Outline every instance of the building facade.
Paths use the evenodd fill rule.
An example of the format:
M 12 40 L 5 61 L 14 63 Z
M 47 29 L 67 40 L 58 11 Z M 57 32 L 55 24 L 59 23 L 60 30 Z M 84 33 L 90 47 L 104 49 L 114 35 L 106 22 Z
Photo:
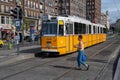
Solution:
M 115 24 L 115 31 L 119 33 L 120 33 L 120 19 L 118 19 Z
M 13 18 L 11 18 L 10 14 L 10 10 L 14 8 L 16 4 L 16 1 L 14 0 L 0 0 L 0 38 L 5 39 L 6 39 L 8 33 L 12 33 L 11 34 L 15 32 L 15 27 L 13 25 Z
M 105 14 L 103 13 L 101 13 L 101 24 L 106 26 L 107 29 L 110 30 L 110 24 L 109 20 L 110 22 L 109 18 L 109 14 L 107 10 Z
M 86 19 L 86 0 L 70 0 L 70 15 L 73 15 Z
M 38 30 L 39 21 L 40 15 L 40 0 L 19 0 L 18 5 L 22 7 L 23 11 L 23 18 L 24 20 L 29 22 L 30 23 L 28 27 L 27 25 L 25 26 L 29 28 L 30 27 L 34 27 L 36 31 L 37 30 Z
M 0 0 L 0 28 L 5 29 L 11 29 L 12 19 L 10 15 L 10 10 L 14 8 L 16 3 L 15 4 L 15 0 Z
M 91 21 L 92 22 L 97 23 L 101 23 L 101 0 L 86 0 L 86 19 Z
M 87 19 L 86 18 L 86 0 L 59 0 L 58 3 L 59 6 L 58 7 L 59 12 L 58 10 L 59 13 L 57 14 L 62 15 L 66 15 L 77 16 L 83 18 Z

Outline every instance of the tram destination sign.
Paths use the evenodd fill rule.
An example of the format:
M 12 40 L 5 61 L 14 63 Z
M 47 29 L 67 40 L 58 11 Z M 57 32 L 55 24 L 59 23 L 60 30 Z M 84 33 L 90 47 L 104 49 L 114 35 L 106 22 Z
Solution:
M 49 20 L 49 16 L 48 15 L 44 15 L 42 19 L 45 21 Z

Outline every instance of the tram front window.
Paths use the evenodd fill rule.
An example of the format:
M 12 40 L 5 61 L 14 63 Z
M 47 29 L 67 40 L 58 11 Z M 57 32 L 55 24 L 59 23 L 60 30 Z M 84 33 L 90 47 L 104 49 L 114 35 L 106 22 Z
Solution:
M 57 35 L 57 22 L 43 22 L 42 31 L 42 35 Z
M 61 35 L 62 37 L 63 33 L 63 25 L 59 25 L 59 35 Z

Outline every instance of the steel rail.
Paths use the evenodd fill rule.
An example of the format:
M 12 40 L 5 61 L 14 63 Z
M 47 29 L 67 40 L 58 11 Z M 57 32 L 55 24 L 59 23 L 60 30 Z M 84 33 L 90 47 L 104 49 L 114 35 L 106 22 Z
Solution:
M 14 73 L 6 76 L 2 78 L 0 78 L 0 80 L 4 80 L 10 78 L 11 77 L 19 74 L 27 71 L 33 69 L 37 67 L 40 67 L 53 62 L 59 61 L 59 58 L 61 61 L 61 57 L 57 58 L 55 58 L 46 62 L 42 63 L 43 64 L 34 65 L 28 68 Z M 62 58 L 67 58 L 71 56 L 72 55 L 67 55 L 69 56 L 65 56 Z M 23 63 L 21 62 L 20 62 L 21 65 Z M 17 65 L 16 63 L 14 66 Z M 10 66 L 12 66 L 11 64 Z M 33 57 L 33 59 L 34 59 L 34 58 Z M 32 60 L 31 59 L 31 61 L 32 61 Z M 19 64 L 19 63 L 18 63 L 18 64 Z
M 52 60 L 45 62 L 41 64 L 35 65 L 28 68 L 15 73 L 9 75 L 2 78 L 0 78 L 0 80 L 2 80 L 7 79 L 11 77 L 22 73 L 37 67 L 40 67 L 45 65 L 49 63 L 59 61 L 59 60 L 61 57 L 57 58 L 56 58 Z M 75 66 L 71 66 L 73 67 L 59 75 L 52 80 L 58 80 L 64 76 L 68 73 L 72 71 L 73 70 Z M 101 49 L 97 52 L 96 52 L 94 56 L 90 57 L 91 58 L 95 56 L 100 53 L 100 52 L 104 50 L 103 48 Z M 71 56 L 72 55 L 67 55 L 69 56 L 65 56 L 62 58 L 67 58 Z M 107 46 L 110 46 L 114 43 L 112 43 Z M 104 47 L 105 49 L 109 47 Z M 99 53 L 98 54 L 98 52 L 99 52 Z M 12 65 L 11 64 L 11 66 L 12 66 Z
M 58 80 L 65 76 L 66 75 L 68 75 L 66 74 L 72 71 L 73 71 L 75 66 L 72 66 L 70 69 L 64 72 L 53 79 L 51 80 Z M 88 56 L 88 58 L 92 58 L 97 55 L 101 53 L 99 52 L 101 52 L 109 47 L 117 41 L 116 39 L 115 41 L 104 47 L 91 56 Z M 100 72 L 103 71 L 106 66 L 104 65 L 102 69 L 101 68 Z M 97 77 L 99 75 L 98 73 Z M 109 61 L 108 60 L 108 62 L 109 62 Z M 108 64 L 107 63 L 107 65 L 108 65 Z

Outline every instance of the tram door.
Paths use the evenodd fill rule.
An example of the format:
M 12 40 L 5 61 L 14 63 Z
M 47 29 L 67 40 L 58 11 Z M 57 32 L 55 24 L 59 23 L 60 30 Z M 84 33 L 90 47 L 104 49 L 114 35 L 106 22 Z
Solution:
M 73 49 L 73 24 L 71 23 L 66 23 L 65 26 L 66 35 L 65 33 L 66 37 L 66 45 L 67 49 L 66 47 L 66 52 L 71 52 Z

